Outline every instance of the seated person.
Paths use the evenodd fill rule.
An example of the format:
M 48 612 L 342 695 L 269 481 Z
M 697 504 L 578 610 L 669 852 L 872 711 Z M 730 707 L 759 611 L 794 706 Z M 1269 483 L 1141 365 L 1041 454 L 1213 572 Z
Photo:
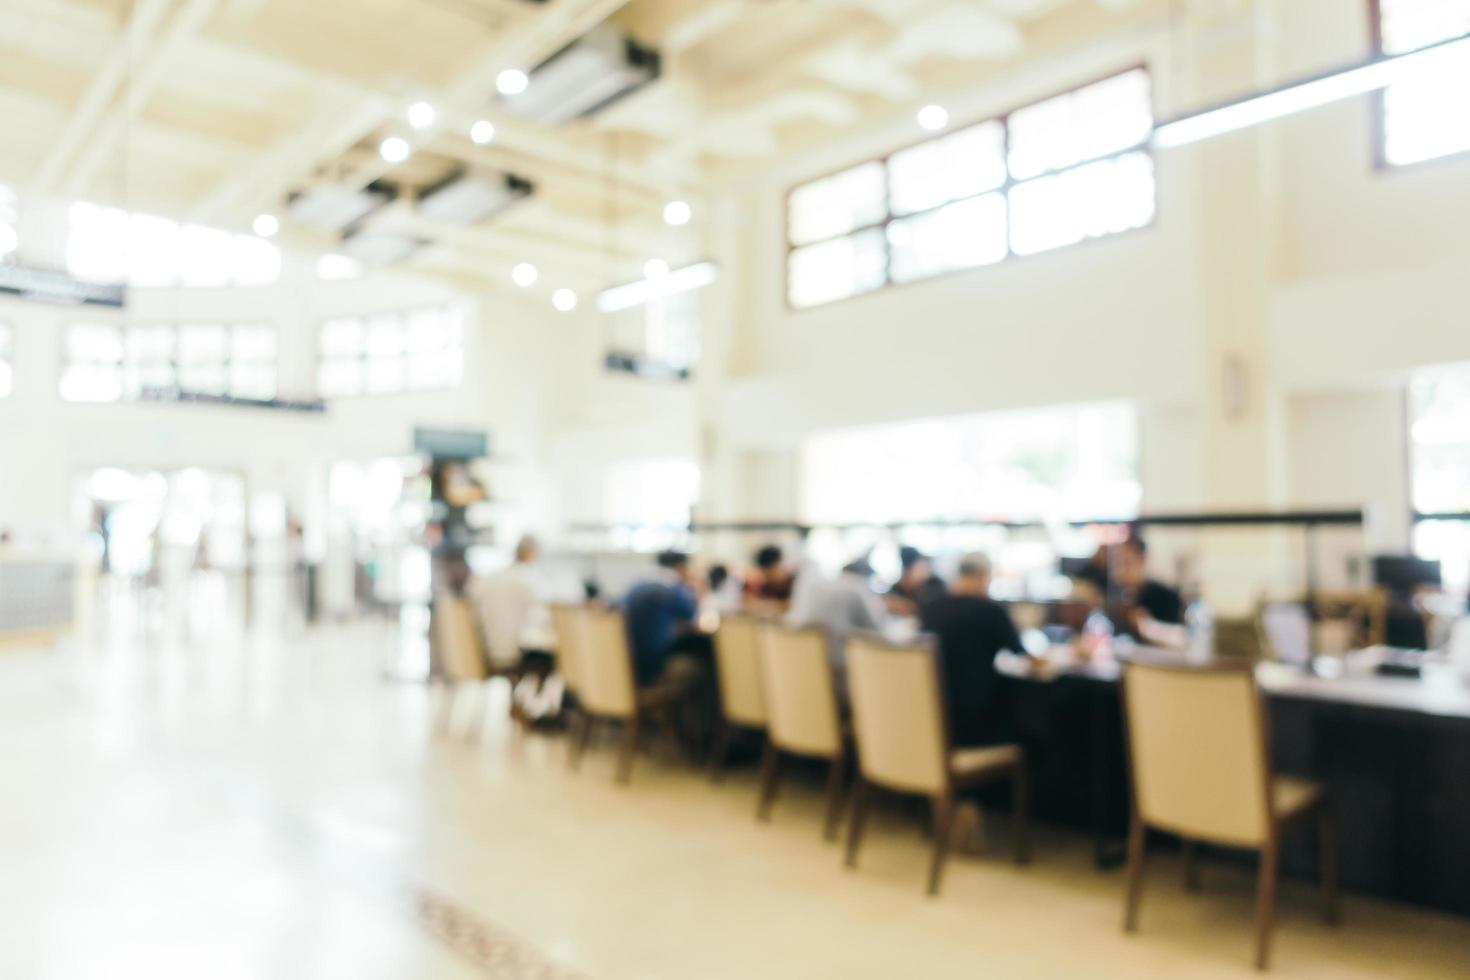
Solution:
M 708 584 L 708 603 L 720 615 L 740 612 L 743 606 L 743 590 L 740 582 L 730 574 L 728 567 L 723 563 L 712 565 L 708 570 L 707 576 Z
M 1005 741 L 1008 725 L 995 666 L 996 654 L 1003 650 L 1024 653 L 1022 642 L 1006 608 L 988 596 L 992 570 L 987 555 L 976 553 L 963 557 L 950 593 L 932 600 L 920 609 L 922 628 L 937 638 L 949 701 L 951 737 L 955 747 L 977 747 Z
M 754 557 L 755 569 L 747 578 L 745 585 L 746 598 L 755 604 L 770 603 L 789 603 L 792 597 L 795 575 L 784 563 L 784 556 L 781 548 L 773 544 L 761 547 Z
M 873 570 L 866 556 L 847 564 L 836 578 L 807 582 L 805 597 L 799 608 L 794 605 L 789 620 L 794 627 L 816 627 L 824 630 L 828 638 L 830 658 L 840 677 L 843 671 L 843 651 L 847 637 L 857 631 L 881 631 L 887 619 L 887 612 L 881 597 L 872 589 Z M 839 682 L 839 692 L 844 689 Z
M 1183 647 L 1187 641 L 1184 626 L 1185 605 L 1178 591 L 1147 576 L 1146 545 L 1142 538 L 1136 535 L 1117 546 L 1114 561 L 1114 589 L 1108 600 L 1108 614 L 1117 633 L 1128 635 L 1141 642 L 1173 647 Z
M 905 546 L 900 549 L 901 575 L 887 593 L 886 601 L 890 610 L 899 615 L 919 615 L 924 605 L 946 593 L 945 583 L 933 574 L 931 559 L 912 546 Z
M 686 676 L 698 671 L 697 661 L 701 656 L 708 657 L 712 649 L 708 636 L 698 632 L 699 599 L 696 590 L 696 579 L 687 554 L 671 551 L 658 555 L 658 576 L 639 582 L 629 591 L 622 603 L 635 665 L 636 680 L 641 685 L 649 685 L 669 677 Z

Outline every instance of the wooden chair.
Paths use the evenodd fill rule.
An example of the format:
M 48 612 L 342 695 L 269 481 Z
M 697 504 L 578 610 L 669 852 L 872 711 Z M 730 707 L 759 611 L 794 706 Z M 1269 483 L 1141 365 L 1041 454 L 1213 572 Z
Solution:
M 1318 653 L 1333 655 L 1344 654 L 1355 648 L 1383 644 L 1387 638 L 1388 595 L 1379 587 L 1358 590 L 1328 591 L 1319 590 L 1311 595 L 1310 603 L 1315 615 L 1313 626 L 1313 650 Z
M 439 726 L 441 733 L 447 734 L 454 706 L 462 691 L 467 688 L 484 687 L 487 682 L 496 678 L 505 678 L 513 688 L 520 675 L 517 667 L 492 667 L 471 602 L 464 598 L 448 594 L 435 597 L 431 619 L 434 644 L 439 658 L 442 682 L 447 688 Z M 474 738 L 484 730 L 485 718 L 482 714 L 479 728 L 470 729 L 469 737 Z
M 557 672 L 561 674 L 566 691 L 579 698 L 582 676 L 582 662 L 585 645 L 583 617 L 588 607 L 567 603 L 553 603 L 550 608 L 553 628 L 556 635 L 555 665 Z
M 1322 785 L 1274 774 L 1270 758 L 1267 715 L 1252 669 L 1247 665 L 1182 666 L 1131 662 L 1126 668 L 1123 688 L 1132 800 L 1124 929 L 1130 933 L 1136 929 L 1148 827 L 1178 835 L 1185 843 L 1186 883 L 1197 888 L 1196 841 L 1259 850 L 1261 857 L 1258 886 L 1256 965 L 1261 970 L 1268 965 L 1282 832 L 1315 815 L 1318 821 L 1321 878 L 1328 922 L 1337 920 L 1336 863 L 1332 810 Z
M 713 639 L 721 712 L 721 719 L 710 761 L 711 779 L 718 781 L 722 772 L 733 731 L 736 727 L 765 731 L 767 718 L 761 675 L 759 633 L 763 623 L 757 618 L 741 615 L 726 615 Z
M 872 635 L 849 639 L 846 654 L 859 768 L 855 787 L 846 858 L 848 867 L 855 867 L 870 796 L 874 789 L 929 798 L 932 807 L 934 843 L 928 881 L 928 894 L 937 895 L 949 847 L 956 793 L 1006 776 L 1012 780 L 1016 826 L 1016 861 L 1023 864 L 1028 858 L 1027 820 L 1028 792 L 1024 751 L 1016 744 L 953 750 L 941 672 L 932 638 L 927 637 L 897 645 Z
M 757 817 L 768 821 L 778 786 L 783 754 L 830 760 L 823 835 L 830 840 L 836 839 L 848 753 L 829 655 L 827 634 L 819 628 L 794 629 L 771 624 L 759 632 L 761 677 L 767 717 L 767 738 L 762 762 Z
M 583 645 L 577 657 L 581 673 L 578 692 L 582 707 L 578 729 L 572 735 L 570 765 L 575 770 L 588 743 L 594 721 L 617 721 L 623 724 L 624 739 L 615 776 L 617 783 L 629 782 L 641 727 L 657 713 L 665 712 L 688 694 L 690 684 L 679 681 L 666 681 L 642 688 L 637 685 L 633 657 L 623 614 L 617 610 L 582 609 L 580 637 Z

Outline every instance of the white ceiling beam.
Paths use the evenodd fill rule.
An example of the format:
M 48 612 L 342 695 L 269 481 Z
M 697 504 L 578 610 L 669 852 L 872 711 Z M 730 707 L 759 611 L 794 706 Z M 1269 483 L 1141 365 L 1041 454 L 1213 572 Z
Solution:
M 113 49 L 105 59 L 78 102 L 68 115 L 66 123 L 31 178 L 29 185 L 35 193 L 47 193 L 53 189 L 83 142 L 93 135 L 133 67 L 136 54 L 147 45 L 170 7 L 172 0 L 141 0 Z
M 122 143 L 122 138 L 132 120 L 136 119 L 165 79 L 172 59 L 199 32 L 218 6 L 219 0 L 187 0 L 186 5 L 171 21 L 168 28 L 126 86 L 122 105 L 108 117 L 75 164 L 62 187 L 68 194 L 79 194 L 89 188 L 115 147 Z

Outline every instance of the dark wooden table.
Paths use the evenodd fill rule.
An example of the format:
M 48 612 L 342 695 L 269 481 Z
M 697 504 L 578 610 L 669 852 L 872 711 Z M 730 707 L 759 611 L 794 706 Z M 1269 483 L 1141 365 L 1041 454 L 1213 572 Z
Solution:
M 1428 664 L 1421 679 L 1375 675 L 1371 651 L 1349 657 L 1340 676 L 1319 676 L 1279 664 L 1260 664 L 1256 674 L 1268 696 L 1274 757 L 1278 772 L 1322 780 L 1334 795 L 1339 823 L 1339 866 L 1345 888 L 1470 916 L 1470 686 L 1443 664 Z M 1005 680 L 1017 736 L 1025 744 L 1032 766 L 1037 816 L 1087 828 L 1093 834 L 1098 865 L 1106 867 L 1121 861 L 1128 802 L 1119 688 L 1122 666 L 1114 661 L 1070 664 L 1040 676 L 1004 659 L 997 664 Z M 1286 873 L 1314 877 L 1317 866 L 1313 842 L 1307 834 L 1282 855 Z

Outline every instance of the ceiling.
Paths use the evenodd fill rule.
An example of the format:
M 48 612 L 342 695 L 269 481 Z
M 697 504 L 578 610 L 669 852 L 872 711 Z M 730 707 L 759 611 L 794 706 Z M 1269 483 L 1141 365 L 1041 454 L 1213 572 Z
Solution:
M 328 182 L 358 189 L 383 180 L 404 193 L 370 221 L 431 243 L 410 261 L 427 271 L 500 285 L 514 262 L 532 261 L 569 286 L 593 289 L 629 275 L 649 255 L 692 259 L 702 246 L 699 224 L 671 230 L 659 219 L 662 202 L 680 196 L 699 204 L 710 187 L 857 126 L 913 112 L 928 93 L 981 83 L 1025 58 L 1061 53 L 1157 12 L 1160 0 L 373 0 L 2 0 L 0 18 L 0 179 L 29 194 L 97 200 L 230 227 L 245 227 L 257 212 L 279 212 L 288 193 Z M 507 117 L 494 100 L 495 77 L 503 68 L 533 66 L 606 19 L 662 55 L 661 78 L 589 119 L 551 127 Z M 479 225 L 446 227 L 418 218 L 409 203 L 414 191 L 461 166 L 507 169 L 536 183 L 534 197 Z M 415 155 L 396 167 L 382 161 L 376 146 L 391 134 L 410 139 Z M 436 106 L 438 119 L 426 129 L 409 128 L 406 107 L 421 99 Z M 286 240 L 307 248 L 331 249 L 334 239 L 285 225 Z M 497 138 L 484 147 L 470 141 L 467 128 L 478 118 L 494 121 Z

